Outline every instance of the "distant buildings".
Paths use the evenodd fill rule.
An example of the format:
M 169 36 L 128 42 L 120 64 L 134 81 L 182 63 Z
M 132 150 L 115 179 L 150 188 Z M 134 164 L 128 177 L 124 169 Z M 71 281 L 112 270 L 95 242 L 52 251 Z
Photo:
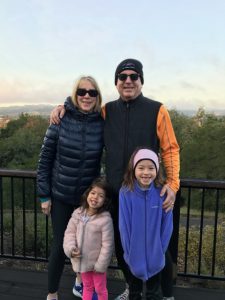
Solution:
M 10 120 L 10 118 L 6 116 L 7 117 L 0 117 L 0 129 L 3 128 L 5 128 Z

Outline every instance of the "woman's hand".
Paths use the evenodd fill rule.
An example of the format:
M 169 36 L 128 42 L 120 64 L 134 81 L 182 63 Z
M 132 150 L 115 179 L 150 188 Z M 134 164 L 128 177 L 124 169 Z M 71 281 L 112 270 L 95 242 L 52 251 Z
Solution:
M 50 216 L 51 208 L 51 200 L 47 200 L 49 201 L 43 202 L 41 204 L 42 213 L 48 216 L 49 214 Z
M 65 107 L 63 105 L 59 105 L 53 109 L 50 115 L 50 124 L 58 124 L 60 123 L 60 119 L 64 116 L 65 112 Z

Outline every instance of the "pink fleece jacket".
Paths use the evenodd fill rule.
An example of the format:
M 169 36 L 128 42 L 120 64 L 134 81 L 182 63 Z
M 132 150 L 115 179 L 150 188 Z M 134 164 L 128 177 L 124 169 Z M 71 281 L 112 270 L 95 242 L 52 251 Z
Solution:
M 64 236 L 63 248 L 64 248 L 65 255 L 71 259 L 72 267 L 75 272 L 86 272 L 88 271 L 105 272 L 110 262 L 114 246 L 114 235 L 112 219 L 109 212 L 105 212 L 91 216 L 92 217 L 86 217 L 86 210 L 83 211 L 81 207 L 74 211 L 68 224 Z M 78 248 L 81 253 L 81 258 L 71 258 L 71 253 L 74 248 Z

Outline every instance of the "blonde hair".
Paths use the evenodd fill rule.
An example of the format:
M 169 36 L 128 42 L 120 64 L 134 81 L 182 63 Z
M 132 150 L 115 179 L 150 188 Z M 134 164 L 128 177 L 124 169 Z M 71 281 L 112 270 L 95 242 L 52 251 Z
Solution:
M 72 101 L 76 107 L 79 107 L 77 99 L 77 91 L 79 87 L 81 82 L 85 81 L 89 81 L 98 92 L 98 96 L 96 97 L 97 99 L 94 109 L 95 112 L 100 112 L 101 108 L 102 100 L 102 96 L 98 85 L 96 80 L 91 76 L 81 76 L 76 82 L 73 89 L 71 99 L 72 97 Z

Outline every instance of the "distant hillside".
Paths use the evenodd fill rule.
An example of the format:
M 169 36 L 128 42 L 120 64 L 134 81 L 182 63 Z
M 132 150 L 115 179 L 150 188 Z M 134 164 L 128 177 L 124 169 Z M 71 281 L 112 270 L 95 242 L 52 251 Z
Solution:
M 213 114 L 217 116 L 223 116 L 225 115 L 225 111 L 224 109 L 218 110 L 220 109 L 216 109 L 214 110 L 205 110 L 206 113 Z M 192 116 L 196 115 L 197 111 L 198 110 L 176 110 L 180 113 L 184 113 L 183 114 L 191 117 Z
M 27 113 L 33 115 L 49 115 L 51 111 L 55 106 L 53 105 L 48 105 L 40 104 L 38 105 L 30 105 L 18 106 L 4 107 L 0 107 L 0 116 L 17 116 L 23 113 Z
M 49 116 L 50 113 L 55 106 L 56 105 L 50 105 L 41 104 L 37 105 L 28 105 L 20 106 L 4 107 L 0 107 L 0 117 L 3 116 L 15 117 L 21 114 L 22 113 L 27 113 L 32 115 L 36 115 Z M 212 113 L 216 115 L 217 116 L 221 116 L 225 115 L 225 110 L 218 110 L 214 109 L 216 110 L 205 110 L 207 114 L 208 113 Z M 198 112 L 195 110 L 177 110 L 178 112 L 188 116 L 193 116 Z

